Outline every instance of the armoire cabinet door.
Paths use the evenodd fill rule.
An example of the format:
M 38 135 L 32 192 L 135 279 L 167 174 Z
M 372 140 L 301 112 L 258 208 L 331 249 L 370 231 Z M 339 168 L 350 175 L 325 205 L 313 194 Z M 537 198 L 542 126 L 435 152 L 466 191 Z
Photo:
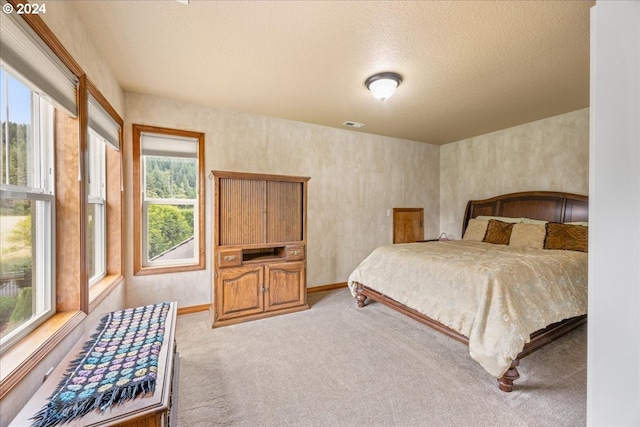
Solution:
M 304 183 L 298 182 L 274 181 L 267 181 L 266 186 L 266 243 L 303 241 L 303 237 L 304 216 L 303 212 L 304 189 Z
M 265 287 L 265 311 L 277 310 L 306 304 L 305 269 L 304 262 L 289 262 L 287 263 L 273 263 L 265 265 L 265 274 L 266 278 Z
M 265 206 L 266 180 L 220 178 L 219 182 L 218 195 L 218 215 L 219 245 L 242 245 L 264 243 L 266 234 L 265 227 Z
M 224 320 L 242 316 L 260 313 L 264 312 L 264 302 L 262 289 L 264 281 L 264 270 L 262 266 L 253 266 L 251 267 L 244 267 L 221 269 L 219 271 L 216 285 L 215 304 L 216 308 L 217 320 Z

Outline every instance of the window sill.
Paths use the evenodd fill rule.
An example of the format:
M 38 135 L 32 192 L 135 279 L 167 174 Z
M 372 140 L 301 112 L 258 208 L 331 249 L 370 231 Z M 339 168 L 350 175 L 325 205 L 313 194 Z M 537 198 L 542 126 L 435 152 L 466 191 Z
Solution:
M 90 287 L 89 292 L 89 312 L 92 312 L 119 284 L 123 282 L 124 278 L 123 274 L 112 274 L 106 276 L 102 279 Z
M 2 368 L 0 375 L 0 400 L 16 385 L 66 337 L 87 315 L 79 310 L 56 313 L 23 339 L 14 345 L 6 352 L 0 356 L 0 364 Z
M 86 318 L 87 314 L 80 310 L 56 313 L 23 339 L 18 342 L 0 356 L 0 400 L 8 393 L 58 345 L 62 342 L 67 335 Z M 125 278 L 121 275 L 108 275 L 89 289 L 89 311 L 95 309 Z
M 192 271 L 203 270 L 205 269 L 204 258 L 201 263 L 195 264 L 189 264 L 169 266 L 165 266 L 143 267 L 137 269 L 134 274 L 136 276 L 148 275 L 161 274 Z

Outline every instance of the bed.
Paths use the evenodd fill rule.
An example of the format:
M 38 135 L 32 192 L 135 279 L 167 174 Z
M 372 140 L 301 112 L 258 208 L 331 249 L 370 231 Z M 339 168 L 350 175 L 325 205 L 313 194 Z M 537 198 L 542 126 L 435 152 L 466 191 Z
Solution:
M 411 317 L 469 346 L 469 353 L 489 374 L 497 379 L 500 390 L 510 392 L 519 376 L 517 368 L 522 358 L 586 322 L 587 300 L 587 268 L 588 196 L 557 192 L 534 191 L 508 194 L 482 200 L 472 200 L 467 203 L 462 226 L 463 240 L 422 242 L 383 246 L 375 249 L 350 275 L 348 285 L 359 307 L 365 307 L 367 299 L 377 301 Z

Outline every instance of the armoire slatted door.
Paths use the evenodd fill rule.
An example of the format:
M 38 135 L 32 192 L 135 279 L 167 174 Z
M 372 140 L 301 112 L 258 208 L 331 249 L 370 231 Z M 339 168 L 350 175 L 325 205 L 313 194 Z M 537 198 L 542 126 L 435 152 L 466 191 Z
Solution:
M 214 239 L 211 317 L 212 327 L 217 327 L 307 309 L 306 296 L 306 214 L 308 177 L 304 177 L 221 171 L 212 171 L 210 177 L 213 181 L 214 191 Z

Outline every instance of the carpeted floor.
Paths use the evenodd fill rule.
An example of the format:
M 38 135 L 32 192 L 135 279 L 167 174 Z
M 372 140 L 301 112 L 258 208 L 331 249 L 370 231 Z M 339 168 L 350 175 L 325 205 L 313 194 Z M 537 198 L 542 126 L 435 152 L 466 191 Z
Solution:
M 316 293 L 309 296 L 310 310 L 211 330 L 207 312 L 179 316 L 177 324 L 177 343 L 181 359 L 178 401 L 178 419 L 181 426 L 581 426 L 586 424 L 586 325 L 524 359 L 519 369 L 521 377 L 510 394 L 499 391 L 496 382 L 469 356 L 467 347 L 375 302 L 360 310 L 346 288 L 337 291 Z

